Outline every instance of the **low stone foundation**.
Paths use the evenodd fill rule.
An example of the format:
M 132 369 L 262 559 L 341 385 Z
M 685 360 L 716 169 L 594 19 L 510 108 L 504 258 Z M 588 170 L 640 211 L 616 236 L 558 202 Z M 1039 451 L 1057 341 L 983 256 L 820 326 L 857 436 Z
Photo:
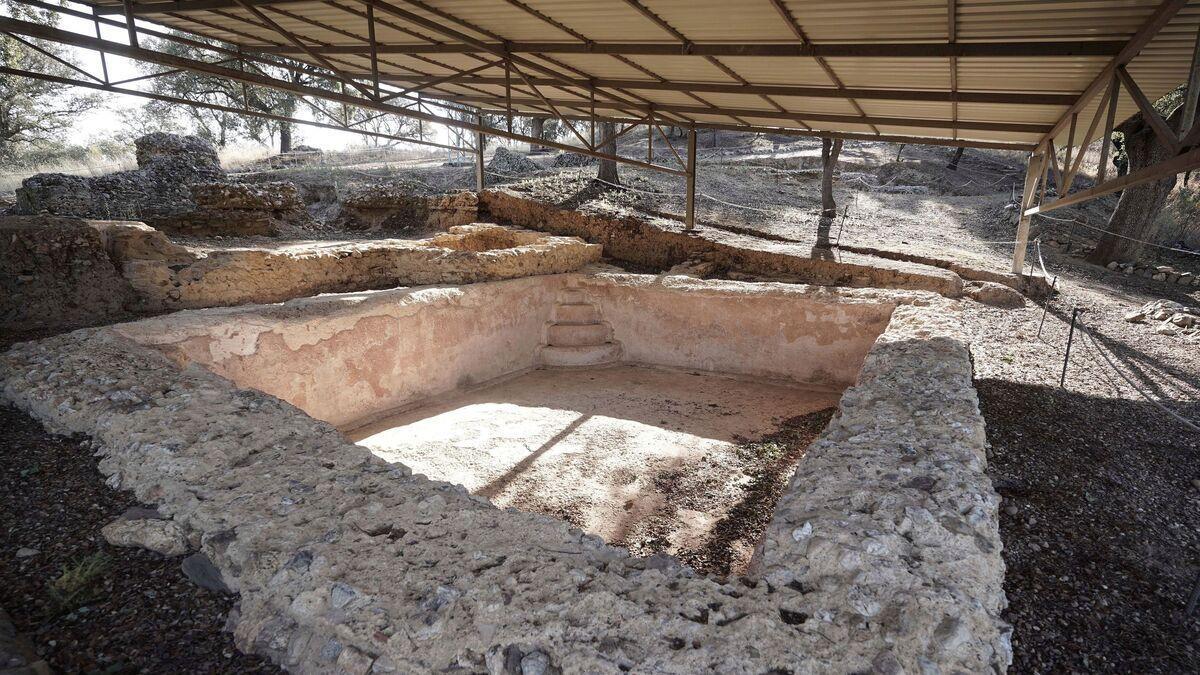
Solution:
M 191 254 L 188 260 L 121 258 L 122 272 L 138 295 L 138 306 L 147 311 L 154 311 L 275 302 L 324 293 L 347 292 L 437 283 L 470 283 L 573 271 L 600 259 L 600 247 L 573 238 L 550 236 L 535 232 L 517 231 L 494 225 L 471 225 L 451 228 L 451 232 L 429 240 L 383 240 L 316 243 L 263 248 L 223 249 Z M 512 245 L 481 250 L 468 242 L 502 238 Z
M 701 260 L 727 272 L 795 278 L 798 282 L 832 286 L 892 288 L 931 291 L 953 298 L 962 296 L 962 279 L 951 271 L 877 258 L 837 261 L 831 257 L 812 256 L 810 251 L 795 250 L 786 252 L 752 247 L 752 241 L 739 241 L 737 245 L 683 232 L 680 224 L 665 220 L 654 221 L 631 217 L 593 215 L 565 210 L 502 190 L 484 191 L 479 197 L 480 209 L 502 222 L 561 235 L 575 236 L 602 245 L 607 256 L 643 267 L 662 270 L 690 261 Z
M 131 316 L 136 295 L 131 286 L 114 265 L 100 231 L 90 227 L 81 219 L 53 216 L 0 217 L 0 330 L 5 336 L 23 334 L 32 331 L 76 327 L 110 322 Z
M 389 240 L 322 242 L 256 248 L 202 249 L 179 246 L 153 227 L 134 221 L 100 221 L 48 216 L 0 216 L 0 233 L 7 233 L 0 245 L 0 287 L 7 292 L 0 299 L 0 328 L 15 331 L 30 329 L 67 329 L 117 321 L 138 314 L 193 308 L 275 302 L 322 293 L 346 292 L 435 283 L 468 283 L 574 271 L 601 258 L 600 247 L 574 239 L 486 224 L 456 227 L 430 240 Z
M 194 236 L 268 236 L 277 234 L 285 226 L 315 226 L 315 222 L 307 212 L 296 185 L 288 182 L 248 183 L 208 182 L 188 186 L 197 209 L 168 217 L 152 219 L 151 225 L 169 232 Z
M 995 494 L 985 474 L 983 422 L 971 383 L 971 359 L 950 303 L 920 293 L 902 301 L 876 292 L 790 287 L 812 303 L 872 302 L 894 310 L 830 428 L 809 451 L 776 512 L 749 579 L 700 578 L 668 557 L 635 558 L 550 517 L 496 508 L 459 487 L 414 476 L 403 465 L 386 463 L 286 402 L 254 390 L 245 390 L 193 363 L 182 368 L 157 350 L 135 342 L 155 333 L 135 325 L 82 331 L 16 347 L 0 357 L 2 396 L 58 432 L 90 435 L 111 485 L 132 491 L 180 525 L 242 600 L 230 622 L 240 648 L 266 655 L 294 672 L 665 672 L 1004 672 L 1011 659 L 1008 628 L 998 616 L 1004 604 Z M 445 310 L 480 323 L 470 334 L 481 340 L 526 313 L 528 303 L 482 315 L 460 304 L 459 294 L 485 294 L 489 283 L 469 287 L 399 290 L 297 302 L 261 310 L 264 321 L 299 321 L 338 304 L 343 317 L 327 331 L 290 336 L 295 348 L 322 343 L 354 325 L 354 306 L 395 307 L 433 319 Z M 689 281 L 686 293 L 760 296 L 780 286 Z M 228 345 L 263 345 L 271 324 L 260 330 L 222 338 Z M 804 336 L 807 313 L 793 312 L 781 335 Z M 567 276 L 497 283 L 501 287 L 572 280 Z M 635 288 L 642 282 L 595 279 L 591 284 Z M 455 357 L 487 360 L 468 343 Z M 354 341 L 362 354 L 384 343 Z M 454 350 L 455 342 L 433 335 L 443 349 Z M 194 316 L 249 310 L 197 311 Z
M 474 193 L 464 192 L 448 195 L 423 195 L 415 192 L 411 186 L 381 184 L 361 187 L 343 196 L 336 226 L 347 230 L 376 232 L 445 230 L 454 226 L 468 224 L 477 221 L 477 202 Z

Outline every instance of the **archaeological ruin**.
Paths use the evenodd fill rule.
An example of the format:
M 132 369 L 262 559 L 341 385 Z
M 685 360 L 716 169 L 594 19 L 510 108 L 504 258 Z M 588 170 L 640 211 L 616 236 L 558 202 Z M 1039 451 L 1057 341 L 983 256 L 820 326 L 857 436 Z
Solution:
M 1200 372 L 1200 246 L 1185 173 L 1200 165 L 1198 8 L 1183 0 L 1015 5 L 765 2 L 736 12 L 713 2 L 435 2 L 223 0 L 65 4 L 20 0 L 0 18 L 4 39 L 68 68 L 52 72 L 5 60 L 2 74 L 271 124 L 282 152 L 246 161 L 208 133 L 141 133 L 119 171 L 25 170 L 0 199 L 0 509 L 0 673 L 105 672 L 483 673 L 844 673 L 1189 672 L 1200 665 L 1199 466 Z M 1177 241 L 1119 228 L 1152 201 Z M 370 152 L 335 149 L 332 132 L 374 139 Z M 1143 246 L 1101 262 L 1117 236 Z M 193 92 L 144 84 L 189 75 Z M 76 51 L 94 54 L 99 77 L 77 62 Z

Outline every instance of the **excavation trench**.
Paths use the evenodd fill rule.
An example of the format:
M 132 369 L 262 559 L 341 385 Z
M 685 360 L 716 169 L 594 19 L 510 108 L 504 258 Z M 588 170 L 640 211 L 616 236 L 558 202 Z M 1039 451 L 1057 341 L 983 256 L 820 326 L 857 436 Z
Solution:
M 238 384 L 271 393 L 340 428 L 351 440 L 431 478 L 458 484 L 496 504 L 556 517 L 637 555 L 672 554 L 702 572 L 745 574 L 776 503 L 808 445 L 828 423 L 843 389 L 852 383 L 868 350 L 886 326 L 895 301 L 869 292 L 614 274 L 533 277 L 499 282 L 306 299 L 279 306 L 205 310 L 126 325 L 123 332 L 152 343 L 181 363 L 198 363 Z

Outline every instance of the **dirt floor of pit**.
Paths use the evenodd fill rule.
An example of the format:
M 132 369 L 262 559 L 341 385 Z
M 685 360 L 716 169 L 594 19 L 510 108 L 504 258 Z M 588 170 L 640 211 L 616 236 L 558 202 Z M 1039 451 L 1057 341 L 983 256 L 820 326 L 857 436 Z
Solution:
M 14 409 L 0 405 L 0 606 L 8 611 L 17 630 L 28 637 L 39 657 L 58 673 L 276 673 L 281 671 L 265 659 L 240 653 L 223 627 L 237 597 L 205 590 L 191 583 L 180 569 L 180 557 L 170 558 L 142 549 L 111 547 L 100 534 L 101 528 L 138 503 L 130 493 L 110 489 L 99 472 L 91 450 L 85 443 L 44 433 L 40 425 Z M 70 566 L 99 555 L 107 561 L 74 609 L 54 610 L 48 585 Z
M 537 370 L 473 392 L 381 420 L 352 431 L 351 438 L 387 460 L 402 462 L 433 478 L 458 483 L 500 505 L 555 516 L 639 555 L 669 552 L 704 572 L 743 573 L 783 486 L 807 445 L 826 426 L 840 393 L 700 373 L 634 366 L 605 368 Z

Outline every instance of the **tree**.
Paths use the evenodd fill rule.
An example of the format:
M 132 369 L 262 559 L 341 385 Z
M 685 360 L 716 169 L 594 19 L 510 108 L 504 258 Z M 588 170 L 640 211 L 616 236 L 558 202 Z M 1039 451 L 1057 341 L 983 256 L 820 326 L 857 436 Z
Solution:
M 617 123 L 609 122 L 602 122 L 599 127 L 600 135 L 599 141 L 604 141 L 599 149 L 602 153 L 617 155 L 617 146 L 615 138 L 617 131 Z M 602 181 L 614 184 L 620 184 L 616 161 L 608 159 L 599 159 L 597 178 Z
M 530 136 L 539 139 L 544 139 L 546 117 L 533 117 L 530 121 L 531 127 Z M 536 152 L 542 149 L 541 146 L 531 143 L 530 152 Z
M 840 153 L 843 146 L 843 139 L 822 138 L 822 160 L 823 166 L 821 187 L 822 201 L 822 210 L 821 214 L 823 218 L 831 218 L 836 216 L 836 205 L 833 193 L 833 174 L 836 168 Z
M 0 158 L 9 161 L 23 151 L 59 139 L 85 113 L 101 107 L 102 99 L 97 94 L 83 95 L 67 85 L 2 73 L 0 77 Z M 72 78 L 77 75 L 69 67 L 5 34 L 0 36 L 0 62 L 4 67 Z M 49 10 L 41 10 L 9 0 L 0 0 L 8 16 L 49 26 L 57 25 L 57 15 Z M 34 39 L 26 39 L 41 49 L 67 62 L 74 62 L 70 50 L 57 43 Z
M 947 167 L 948 170 L 957 171 L 959 163 L 964 153 L 964 147 L 957 147 Z
M 1110 217 L 1105 228 L 1109 233 L 1103 234 L 1093 252 L 1086 257 L 1088 262 L 1103 265 L 1111 261 L 1137 261 L 1143 248 L 1141 241 L 1153 241 L 1159 232 L 1157 218 L 1176 184 L 1177 176 L 1172 174 L 1163 178 L 1128 187 L 1122 191 L 1116 208 Z M 1127 120 L 1115 129 L 1123 135 L 1125 157 L 1130 172 L 1170 159 L 1173 152 L 1161 143 L 1143 116 L 1139 114 Z M 1178 129 L 1182 115 L 1182 106 L 1177 106 L 1167 120 L 1167 126 L 1174 131 Z
M 152 92 L 211 104 L 235 107 L 245 107 L 251 110 L 287 117 L 295 117 L 302 100 L 298 95 L 269 88 L 245 84 L 224 78 L 190 71 L 183 71 L 153 79 Z M 281 153 L 290 151 L 294 140 L 293 123 L 213 110 L 180 104 L 165 104 L 189 122 L 197 134 L 209 138 L 219 147 L 240 136 L 272 145 L 277 137 Z M 253 62 L 247 62 L 237 67 L 298 85 L 334 90 L 336 86 L 330 80 L 296 69 Z M 200 61 L 211 61 L 211 52 L 190 45 L 168 40 L 151 42 L 150 48 L 172 55 Z M 324 112 L 313 113 L 324 122 L 345 121 L 358 114 L 351 105 L 340 109 L 321 108 Z M 156 66 L 144 65 L 148 73 L 157 70 Z M 335 118 L 326 117 L 325 112 Z M 213 44 L 217 42 L 200 40 Z

